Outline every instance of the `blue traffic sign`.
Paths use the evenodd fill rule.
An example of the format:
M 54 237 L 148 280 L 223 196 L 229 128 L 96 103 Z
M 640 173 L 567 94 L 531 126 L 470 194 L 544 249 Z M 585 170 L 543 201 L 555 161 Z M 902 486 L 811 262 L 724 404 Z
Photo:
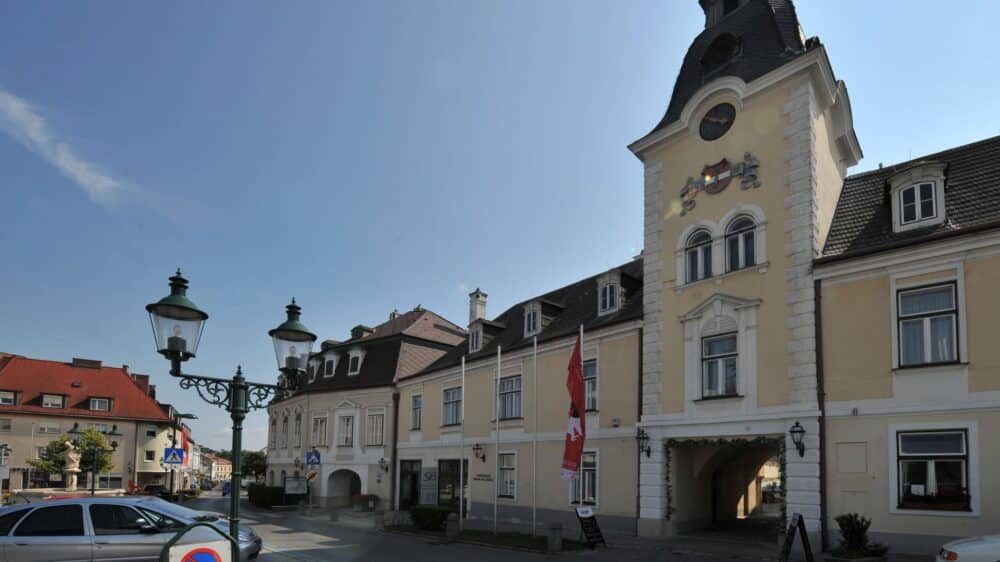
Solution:
M 163 461 L 166 464 L 174 464 L 178 465 L 183 464 L 184 456 L 184 450 L 181 448 L 165 448 L 164 452 Z
M 317 465 L 321 464 L 321 459 L 319 451 L 314 450 L 312 451 L 306 451 L 306 465 Z

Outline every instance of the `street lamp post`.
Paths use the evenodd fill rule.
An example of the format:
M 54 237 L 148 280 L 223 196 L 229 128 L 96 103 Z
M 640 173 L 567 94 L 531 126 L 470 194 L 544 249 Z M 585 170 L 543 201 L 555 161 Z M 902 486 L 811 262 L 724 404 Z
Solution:
M 185 419 L 197 419 L 198 417 L 193 414 L 187 414 L 175 413 L 172 420 L 173 422 L 171 441 L 171 448 L 177 448 L 177 426 L 182 423 L 180 420 Z M 170 491 L 171 497 L 178 493 L 175 487 L 175 481 L 176 467 L 172 466 L 170 470 Z
M 301 309 L 293 300 L 286 308 L 287 320 L 269 333 L 273 341 L 280 374 L 278 385 L 247 382 L 239 366 L 231 379 L 186 374 L 182 372 L 181 363 L 195 356 L 207 314 L 196 307 L 186 294 L 188 283 L 179 270 L 169 278 L 171 293 L 157 302 L 147 305 L 146 309 L 150 316 L 157 351 L 171 362 L 170 374 L 179 379 L 179 386 L 183 389 L 195 388 L 202 399 L 210 404 L 223 407 L 229 412 L 232 422 L 232 461 L 230 511 L 230 534 L 234 541 L 233 558 L 238 560 L 239 514 L 239 493 L 242 474 L 242 438 L 243 422 L 249 410 L 265 408 L 272 399 L 284 397 L 288 391 L 294 391 L 303 377 L 307 361 L 316 337 L 299 321 Z

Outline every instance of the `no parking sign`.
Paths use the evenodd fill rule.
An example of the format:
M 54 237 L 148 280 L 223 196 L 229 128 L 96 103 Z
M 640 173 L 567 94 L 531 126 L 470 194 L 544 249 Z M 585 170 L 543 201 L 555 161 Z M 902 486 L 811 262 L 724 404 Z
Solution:
M 180 531 L 164 545 L 159 558 L 160 562 L 234 562 L 233 553 L 236 543 L 230 536 L 215 526 L 205 522 L 200 522 L 188 526 Z M 194 529 L 199 529 L 184 540 L 185 536 Z M 207 533 L 208 528 L 215 533 Z

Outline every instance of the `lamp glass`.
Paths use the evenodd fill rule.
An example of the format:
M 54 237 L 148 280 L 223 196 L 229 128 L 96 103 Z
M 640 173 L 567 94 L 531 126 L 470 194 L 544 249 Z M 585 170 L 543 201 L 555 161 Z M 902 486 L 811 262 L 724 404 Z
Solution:
M 315 337 L 311 334 L 284 330 L 276 330 L 272 332 L 272 337 L 277 364 L 279 369 L 288 369 L 305 370 Z
M 797 445 L 801 444 L 805 430 L 797 421 L 789 431 L 791 435 L 793 443 Z
M 201 314 L 185 309 L 168 305 L 152 305 L 150 315 L 157 351 L 163 354 L 171 352 L 179 352 L 182 356 L 195 357 L 205 321 Z

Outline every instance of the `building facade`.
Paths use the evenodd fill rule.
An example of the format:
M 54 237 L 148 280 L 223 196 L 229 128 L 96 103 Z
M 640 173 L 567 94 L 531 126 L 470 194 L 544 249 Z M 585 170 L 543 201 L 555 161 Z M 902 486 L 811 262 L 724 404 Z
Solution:
M 0 441 L 6 442 L 14 451 L 7 458 L 9 477 L 3 488 L 13 490 L 65 486 L 62 474 L 46 474 L 31 467 L 27 461 L 40 456 L 49 442 L 64 436 L 72 437 L 71 431 L 91 428 L 105 433 L 108 442 L 117 441 L 118 447 L 112 456 L 114 467 L 109 473 L 98 475 L 97 487 L 109 489 L 136 489 L 152 483 L 165 483 L 165 471 L 160 462 L 171 420 L 155 399 L 155 387 L 149 384 L 149 376 L 130 373 L 127 367 L 104 367 L 100 361 L 74 359 L 69 363 L 11 355 L 0 359 Z M 78 480 L 78 487 L 89 486 L 90 473 L 84 461 Z
M 638 462 L 635 434 L 638 417 L 642 295 L 642 261 L 638 260 L 515 305 L 490 321 L 486 316 L 486 294 L 477 289 L 470 296 L 469 337 L 421 373 L 397 380 L 400 399 L 397 500 L 401 510 L 416 505 L 434 505 L 458 508 L 463 485 L 469 524 L 496 521 L 505 528 L 558 523 L 575 526 L 574 506 L 589 505 L 600 515 L 602 528 L 607 532 L 632 535 L 636 530 Z M 563 481 L 560 471 L 567 429 L 569 400 L 566 389 L 567 368 L 582 325 L 583 331 L 582 355 L 586 393 L 586 437 L 581 480 Z
M 382 508 L 391 507 L 398 404 L 394 383 L 397 379 L 420 371 L 464 338 L 464 330 L 431 311 L 418 307 L 405 313 L 391 312 L 389 320 L 372 328 L 360 324 L 352 330 L 350 339 L 342 342 L 327 340 L 310 360 L 305 387 L 290 397 L 269 405 L 269 432 L 267 456 L 267 484 L 282 486 L 286 477 L 313 475 L 310 492 L 317 503 L 340 506 L 348 504 L 353 497 L 363 494 L 378 495 Z M 318 452 L 321 461 L 319 466 L 306 465 L 308 451 Z
M 707 23 L 686 54 L 666 114 L 654 129 L 629 147 L 644 165 L 644 288 L 642 426 L 655 445 L 650 456 L 641 458 L 639 534 L 659 536 L 744 524 L 762 526 L 761 535 L 777 537 L 784 513 L 800 513 L 816 542 L 822 526 L 819 390 L 812 262 L 821 249 L 847 169 L 861 158 L 845 84 L 836 80 L 826 50 L 816 38 L 805 39 L 790 0 L 700 0 Z M 781 489 L 771 496 L 778 509 L 756 505 L 762 473 L 767 462 L 780 464 Z M 800 453 L 788 433 L 796 424 L 804 429 L 804 450 Z M 756 515 L 774 513 L 769 524 Z

